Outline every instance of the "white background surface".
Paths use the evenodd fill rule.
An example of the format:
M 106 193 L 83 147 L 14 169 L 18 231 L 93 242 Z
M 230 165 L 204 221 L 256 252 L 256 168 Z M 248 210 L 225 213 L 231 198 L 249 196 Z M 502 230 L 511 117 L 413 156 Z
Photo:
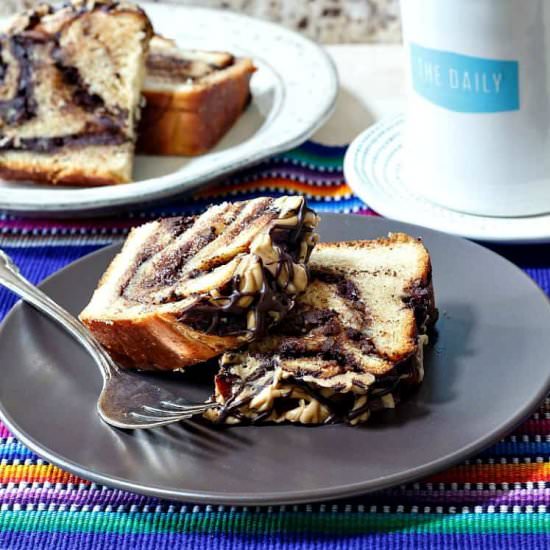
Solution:
M 338 145 L 350 143 L 357 135 L 375 122 L 386 116 L 403 112 L 405 105 L 405 74 L 403 60 L 403 48 L 399 45 L 330 45 L 326 49 L 335 62 L 340 76 L 341 87 L 335 112 L 329 121 L 312 138 L 326 144 Z

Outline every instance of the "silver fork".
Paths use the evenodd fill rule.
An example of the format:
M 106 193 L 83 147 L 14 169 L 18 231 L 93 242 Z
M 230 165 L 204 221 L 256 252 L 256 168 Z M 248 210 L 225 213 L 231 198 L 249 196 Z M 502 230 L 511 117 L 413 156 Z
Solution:
M 92 356 L 103 377 L 103 387 L 97 403 L 97 409 L 100 416 L 105 422 L 113 426 L 126 429 L 138 429 L 151 428 L 184 420 L 203 413 L 210 408 L 215 407 L 214 403 L 188 403 L 168 390 L 153 383 L 148 377 L 119 367 L 80 321 L 22 276 L 18 268 L 9 256 L 0 250 L 0 283 L 19 296 L 26 302 L 55 320 L 73 336 Z

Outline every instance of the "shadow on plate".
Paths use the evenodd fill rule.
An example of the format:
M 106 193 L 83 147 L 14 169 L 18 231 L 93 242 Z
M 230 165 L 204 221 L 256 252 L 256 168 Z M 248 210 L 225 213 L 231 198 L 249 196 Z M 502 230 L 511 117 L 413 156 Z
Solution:
M 429 415 L 431 407 L 453 400 L 456 396 L 454 389 L 460 375 L 460 366 L 464 358 L 469 356 L 472 352 L 468 345 L 471 332 L 476 329 L 472 309 L 463 304 L 445 304 L 440 307 L 440 316 L 428 347 L 425 351 L 424 358 L 425 378 L 423 383 L 418 390 L 413 392 L 395 409 L 386 410 L 374 415 L 369 423 L 364 425 L 363 429 L 382 429 L 393 428 Z
M 437 337 L 427 349 L 425 355 L 425 362 L 426 378 L 419 393 L 423 402 L 430 404 L 437 404 L 453 400 L 456 396 L 455 391 L 456 382 L 460 374 L 460 367 L 464 359 L 472 355 L 473 351 L 469 345 L 471 333 L 476 330 L 473 310 L 468 306 L 461 303 L 439 305 L 440 317 L 436 325 Z

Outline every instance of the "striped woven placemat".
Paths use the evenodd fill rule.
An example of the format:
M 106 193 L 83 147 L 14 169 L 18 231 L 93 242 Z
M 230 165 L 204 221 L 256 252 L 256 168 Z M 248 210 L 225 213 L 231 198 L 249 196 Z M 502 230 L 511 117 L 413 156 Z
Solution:
M 419 482 L 336 503 L 260 508 L 248 508 L 187 505 L 134 494 L 86 482 L 45 462 L 13 438 L 7 429 L 0 424 L 0 548 L 140 548 L 229 548 L 239 546 L 280 549 L 285 548 L 427 548 L 495 548 L 550 548 L 550 399 L 510 436 L 463 464 Z M 304 193 L 318 211 L 374 214 L 346 187 L 341 169 L 345 147 L 328 147 L 308 142 L 299 148 L 232 176 L 224 183 L 158 207 L 100 219 L 81 220 L 23 219 L 5 215 L 0 218 L 0 245 L 16 260 L 27 277 L 35 283 L 81 256 L 122 238 L 131 226 L 159 216 L 198 212 L 213 202 L 229 198 L 241 199 L 265 194 Z M 531 247 L 501 247 L 497 250 L 519 265 L 550 295 L 550 245 Z M 10 293 L 0 289 L 0 319 L 16 301 Z

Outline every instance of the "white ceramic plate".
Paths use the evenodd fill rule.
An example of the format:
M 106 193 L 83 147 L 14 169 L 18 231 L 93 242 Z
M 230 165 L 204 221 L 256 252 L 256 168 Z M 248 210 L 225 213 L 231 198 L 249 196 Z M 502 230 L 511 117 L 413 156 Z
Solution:
M 338 78 L 334 65 L 323 49 L 311 41 L 278 25 L 233 13 L 202 8 L 141 2 L 157 32 L 175 39 L 181 47 L 226 50 L 238 55 L 252 57 L 258 69 L 251 81 L 253 99 L 251 104 L 236 124 L 212 152 L 195 158 L 146 156 L 137 156 L 134 172 L 134 180 L 132 184 L 80 189 L 0 181 L 0 210 L 37 214 L 89 214 L 164 198 L 181 192 L 188 191 L 208 181 L 302 143 L 326 120 L 333 110 L 338 90 Z
M 406 185 L 400 177 L 401 171 L 402 132 L 404 117 L 400 115 L 386 119 L 370 127 L 356 138 L 348 149 L 344 163 L 344 170 L 346 181 L 354 192 L 375 211 L 388 218 L 410 223 L 481 241 L 507 243 L 539 243 L 550 242 L 550 214 L 538 216 L 509 218 L 476 216 L 454 211 L 435 204 Z

